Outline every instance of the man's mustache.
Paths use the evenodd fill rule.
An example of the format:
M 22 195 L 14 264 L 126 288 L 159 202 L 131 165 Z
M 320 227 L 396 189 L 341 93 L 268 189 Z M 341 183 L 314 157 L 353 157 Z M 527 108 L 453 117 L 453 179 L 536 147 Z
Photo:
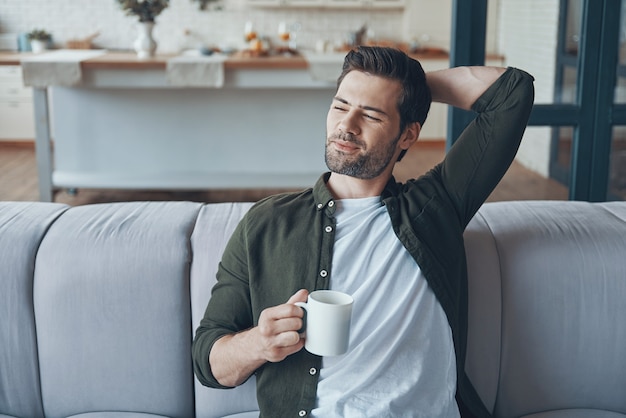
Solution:
M 364 142 L 360 140 L 353 135 L 349 133 L 334 133 L 329 136 L 328 139 L 330 141 L 336 140 L 337 141 L 342 141 L 352 143 L 362 148 L 366 147 L 365 146 Z

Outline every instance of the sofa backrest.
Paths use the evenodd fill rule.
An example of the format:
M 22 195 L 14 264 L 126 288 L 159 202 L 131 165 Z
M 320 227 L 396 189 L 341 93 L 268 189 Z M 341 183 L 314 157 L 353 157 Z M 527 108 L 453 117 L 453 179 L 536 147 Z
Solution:
M 69 209 L 51 225 L 39 248 L 35 266 L 33 298 L 38 342 L 42 399 L 46 416 L 59 418 L 94 411 L 126 411 L 184 418 L 194 415 L 192 366 L 190 360 L 190 317 L 189 274 L 192 258 L 189 242 L 201 204 L 186 202 L 148 203 L 127 203 L 80 206 Z
M 626 414 L 626 230 L 626 203 L 544 202 L 499 202 L 484 205 L 465 231 L 465 241 L 469 273 L 469 332 L 466 370 L 484 401 L 497 417 L 517 417 L 543 413 L 551 417 L 605 417 Z
M 0 415 L 38 418 L 44 416 L 40 386 L 34 309 L 32 296 L 35 261 L 39 246 L 49 226 L 66 210 L 67 206 L 59 204 L 42 205 L 28 202 L 16 202 L 0 206 Z
M 194 257 L 190 276 L 192 327 L 193 334 L 199 325 L 211 295 L 211 290 L 216 281 L 217 268 L 226 244 L 239 221 L 250 207 L 251 203 L 225 203 L 205 205 L 199 214 L 191 241 Z M 244 412 L 251 412 L 250 416 L 258 416 L 258 405 L 256 399 L 256 389 L 254 376 L 244 384 L 236 388 L 228 390 L 214 389 L 205 387 L 194 377 L 196 416 L 200 418 L 216 418 Z
M 63 204 L 0 202 L 0 416 L 31 417 L 59 417 L 112 411 L 174 417 L 219 417 L 248 411 L 258 416 L 254 378 L 232 391 L 204 388 L 192 375 L 191 342 L 210 296 L 221 254 L 235 226 L 251 205 L 247 203 L 205 205 L 188 202 L 129 202 L 70 207 Z

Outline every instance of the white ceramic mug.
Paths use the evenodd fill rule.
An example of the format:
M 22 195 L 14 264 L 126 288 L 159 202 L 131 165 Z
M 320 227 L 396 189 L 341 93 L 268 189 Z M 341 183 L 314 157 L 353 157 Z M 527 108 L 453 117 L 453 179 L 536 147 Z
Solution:
M 329 290 L 320 290 L 309 293 L 307 302 L 295 302 L 306 311 L 305 328 L 305 347 L 307 351 L 320 356 L 331 356 L 344 354 L 348 349 L 353 298 L 349 295 L 341 292 Z

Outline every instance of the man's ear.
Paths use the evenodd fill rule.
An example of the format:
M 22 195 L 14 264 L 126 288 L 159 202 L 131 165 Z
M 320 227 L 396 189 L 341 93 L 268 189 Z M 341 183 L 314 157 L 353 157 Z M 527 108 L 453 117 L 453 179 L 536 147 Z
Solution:
M 408 150 L 417 140 L 419 136 L 421 130 L 421 126 L 419 122 L 414 122 L 407 125 L 404 132 L 400 142 L 400 147 L 405 150 Z

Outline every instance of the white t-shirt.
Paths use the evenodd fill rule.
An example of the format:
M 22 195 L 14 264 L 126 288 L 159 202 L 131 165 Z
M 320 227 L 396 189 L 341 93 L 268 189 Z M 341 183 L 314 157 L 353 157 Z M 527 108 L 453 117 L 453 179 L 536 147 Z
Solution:
M 349 349 L 345 355 L 324 358 L 317 393 L 318 399 L 312 415 L 318 417 L 428 417 L 460 417 L 455 398 L 456 386 L 456 362 L 451 331 L 444 312 L 416 263 L 393 232 L 389 216 L 379 197 L 371 198 L 338 200 L 336 213 L 337 225 L 330 288 L 351 294 L 354 300 Z

